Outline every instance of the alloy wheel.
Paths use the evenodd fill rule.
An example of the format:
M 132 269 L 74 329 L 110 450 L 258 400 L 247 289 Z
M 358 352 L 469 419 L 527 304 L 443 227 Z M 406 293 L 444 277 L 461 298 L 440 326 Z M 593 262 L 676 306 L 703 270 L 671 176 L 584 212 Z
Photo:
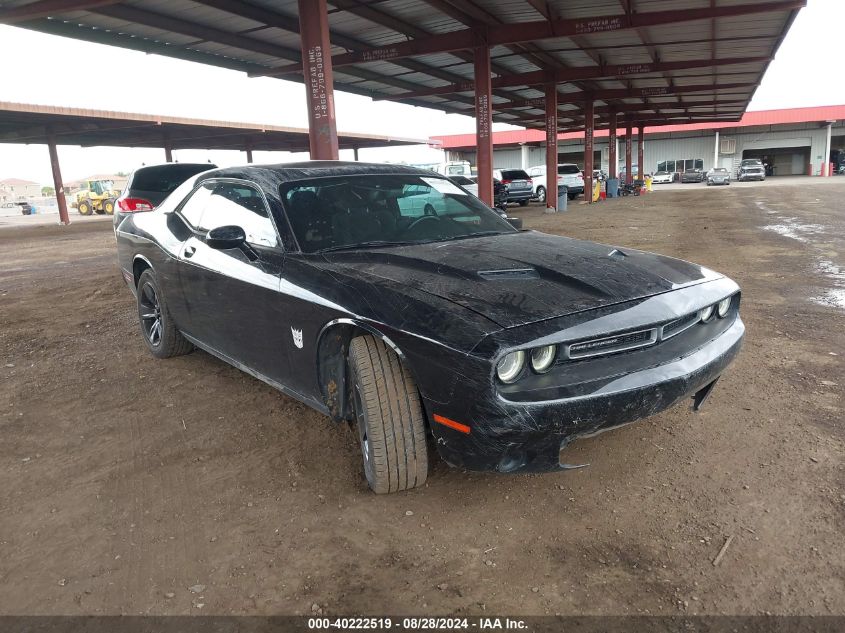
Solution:
M 140 307 L 141 305 L 140 317 L 144 333 L 147 339 L 152 346 L 156 347 L 161 343 L 162 335 L 162 313 L 160 303 L 155 289 L 150 283 L 146 283 L 141 289 L 140 294 Z

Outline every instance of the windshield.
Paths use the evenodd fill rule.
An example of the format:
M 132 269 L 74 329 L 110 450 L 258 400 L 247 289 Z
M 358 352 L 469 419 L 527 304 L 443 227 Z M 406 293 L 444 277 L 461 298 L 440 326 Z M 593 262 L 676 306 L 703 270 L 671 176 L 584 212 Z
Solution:
M 577 165 L 571 164 L 573 165 L 558 165 L 558 175 L 567 175 L 580 174 L 580 170 Z
M 131 181 L 130 190 L 168 194 L 173 191 L 186 180 L 192 176 L 216 167 L 211 164 L 173 164 L 140 168 L 134 174 Z
M 308 253 L 324 251 L 461 239 L 484 235 L 516 232 L 514 228 L 477 198 L 460 189 L 447 179 L 434 176 L 396 175 L 363 175 L 357 176 L 323 178 L 289 183 L 282 186 L 281 195 L 291 227 L 302 251 Z
M 95 194 L 100 195 L 106 193 L 109 189 L 110 181 L 90 181 L 90 191 Z

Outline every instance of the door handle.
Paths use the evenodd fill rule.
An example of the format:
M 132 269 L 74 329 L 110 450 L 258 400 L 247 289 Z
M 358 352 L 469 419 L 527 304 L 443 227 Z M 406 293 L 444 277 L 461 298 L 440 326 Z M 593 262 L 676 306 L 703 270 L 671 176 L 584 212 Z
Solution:
M 196 248 L 193 246 L 186 246 L 183 254 L 185 258 L 189 258 L 193 256 L 196 252 Z

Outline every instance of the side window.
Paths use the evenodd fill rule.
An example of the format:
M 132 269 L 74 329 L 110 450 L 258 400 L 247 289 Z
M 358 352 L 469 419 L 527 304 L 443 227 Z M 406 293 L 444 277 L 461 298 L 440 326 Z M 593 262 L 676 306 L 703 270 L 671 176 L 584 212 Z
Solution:
M 202 213 L 208 203 L 208 201 L 212 194 L 212 185 L 206 183 L 194 192 L 182 207 L 180 213 L 191 226 L 197 228 L 199 225 Z
M 278 242 L 276 232 L 262 196 L 257 190 L 249 186 L 230 183 L 216 183 L 210 193 L 205 204 L 198 227 L 202 231 L 208 231 L 221 226 L 234 225 L 242 227 L 249 243 L 262 246 L 277 246 Z

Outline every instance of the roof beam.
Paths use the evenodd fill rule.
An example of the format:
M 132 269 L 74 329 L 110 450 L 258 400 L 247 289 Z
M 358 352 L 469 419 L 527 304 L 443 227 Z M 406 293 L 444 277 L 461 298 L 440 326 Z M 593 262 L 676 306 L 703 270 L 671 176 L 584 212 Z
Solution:
M 570 93 L 561 93 L 558 98 L 558 104 L 580 104 L 588 98 L 603 101 L 633 98 L 642 98 L 662 96 L 670 96 L 680 94 L 741 89 L 749 89 L 757 86 L 757 83 L 734 83 L 732 84 L 709 84 L 667 87 L 660 86 L 643 88 L 617 89 L 600 90 L 589 94 L 584 92 Z M 508 111 L 518 108 L 544 108 L 544 98 L 540 98 L 517 100 L 504 104 L 493 104 L 493 109 L 502 112 Z M 624 112 L 625 104 L 619 104 L 619 111 Z
M 236 47 L 248 51 L 297 62 L 301 71 L 301 54 L 299 50 L 248 37 L 241 34 L 225 31 L 204 25 L 177 19 L 158 13 L 128 6 L 112 6 L 98 9 L 94 12 L 115 18 L 185 35 L 203 41 L 210 41 Z M 364 68 L 347 68 L 338 72 L 364 80 L 377 82 L 409 91 L 415 89 L 418 85 L 396 78 L 387 77 Z M 373 92 L 356 89 L 353 84 L 335 81 L 340 90 L 345 89 L 372 97 Z M 421 102 L 414 105 L 422 105 L 447 109 L 439 104 L 425 104 Z M 455 108 L 453 112 L 463 113 Z
M 732 17 L 797 9 L 806 5 L 806 0 L 781 0 L 754 4 L 720 6 L 715 8 L 672 10 L 630 14 L 617 14 L 577 19 L 558 19 L 485 26 L 486 40 L 490 46 L 504 45 L 605 32 L 618 31 L 724 17 Z M 478 43 L 481 29 L 469 28 L 372 48 L 367 50 L 332 56 L 333 67 L 376 61 L 387 61 L 401 58 L 471 49 Z M 264 74 L 271 76 L 290 73 L 290 67 L 283 66 L 269 70 Z
M 14 24 L 35 19 L 40 19 L 75 11 L 82 11 L 119 3 L 122 0 L 41 0 L 32 3 L 10 8 L 0 9 L 0 24 Z
M 594 108 L 597 115 L 615 112 L 638 112 L 664 110 L 681 110 L 703 108 L 736 107 L 745 107 L 746 100 L 707 100 L 709 101 L 692 102 L 688 101 L 682 102 L 672 102 L 666 101 L 637 104 L 618 104 L 611 106 L 598 106 Z M 540 122 L 545 120 L 545 114 L 530 114 L 511 120 L 515 124 L 522 122 Z M 558 118 L 569 118 L 581 116 L 581 110 L 576 109 L 558 110 Z
M 299 21 L 297 17 L 291 16 L 240 0 L 193 0 L 196 2 L 235 15 L 253 20 L 260 23 L 292 33 L 299 33 Z M 402 61 L 397 61 L 396 64 L 414 72 L 421 72 L 446 81 L 462 81 L 462 77 L 451 72 L 442 70 L 417 61 L 409 59 Z M 330 39 L 332 43 L 352 51 L 369 48 L 369 44 L 356 38 L 330 30 Z M 302 72 L 301 65 L 298 73 Z
M 765 62 L 769 59 L 763 56 L 753 58 L 734 58 L 695 60 L 674 62 L 664 62 L 583 67 L 573 67 L 550 71 L 540 71 L 502 76 L 492 79 L 493 87 L 497 88 L 534 85 L 552 82 L 557 83 L 566 83 L 579 80 L 607 78 L 635 75 L 659 73 L 717 66 Z M 452 94 L 462 92 L 470 92 L 474 90 L 474 82 L 468 81 L 450 85 L 394 95 L 376 97 L 375 99 L 395 101 L 405 98 L 414 98 Z

